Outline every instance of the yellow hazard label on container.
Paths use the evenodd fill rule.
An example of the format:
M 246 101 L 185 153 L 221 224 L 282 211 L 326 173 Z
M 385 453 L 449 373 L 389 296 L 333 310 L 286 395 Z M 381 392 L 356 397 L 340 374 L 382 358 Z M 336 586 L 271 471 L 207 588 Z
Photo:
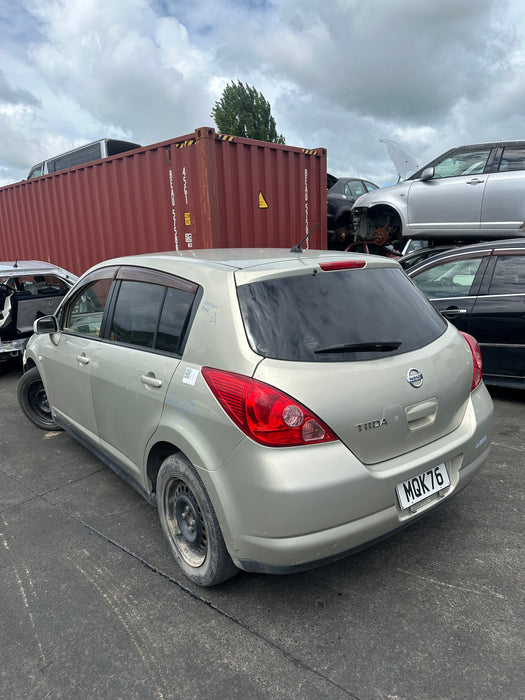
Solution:
M 190 212 L 184 212 L 184 224 L 187 226 L 191 226 L 191 217 Z
M 178 149 L 193 145 L 195 144 L 196 140 L 197 139 L 193 138 L 174 144 L 175 148 L 179 148 Z
M 261 209 L 267 209 L 270 207 L 269 206 L 262 192 L 263 191 L 259 191 L 258 198 L 258 207 Z

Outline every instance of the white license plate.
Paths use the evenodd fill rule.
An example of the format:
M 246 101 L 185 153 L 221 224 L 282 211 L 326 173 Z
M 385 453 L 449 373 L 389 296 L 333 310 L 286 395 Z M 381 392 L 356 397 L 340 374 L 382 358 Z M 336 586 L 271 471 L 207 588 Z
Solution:
M 404 510 L 436 493 L 450 485 L 450 480 L 444 463 L 437 466 L 401 483 L 396 486 L 397 495 L 402 509 Z

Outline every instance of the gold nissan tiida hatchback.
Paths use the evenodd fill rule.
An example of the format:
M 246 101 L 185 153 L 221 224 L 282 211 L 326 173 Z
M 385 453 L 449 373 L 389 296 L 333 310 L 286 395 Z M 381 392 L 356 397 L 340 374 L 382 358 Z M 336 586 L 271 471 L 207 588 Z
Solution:
M 394 261 L 386 258 L 333 252 L 232 249 L 175 252 L 127 257 L 103 262 L 90 269 L 67 295 L 54 315 L 38 319 L 26 349 L 18 396 L 23 411 L 39 428 L 65 428 L 155 505 L 174 558 L 186 576 L 203 587 L 218 584 L 241 570 L 285 574 L 338 559 L 408 524 L 466 486 L 489 454 L 493 405 L 481 378 L 481 357 L 476 339 L 458 332 L 428 302 Z

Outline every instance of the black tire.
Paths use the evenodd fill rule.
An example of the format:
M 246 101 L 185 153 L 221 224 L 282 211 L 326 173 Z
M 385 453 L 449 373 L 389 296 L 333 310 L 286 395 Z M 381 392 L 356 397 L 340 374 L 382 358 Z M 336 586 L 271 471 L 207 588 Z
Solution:
M 188 579 L 201 586 L 207 587 L 216 585 L 234 576 L 238 571 L 228 554 L 216 515 L 208 495 L 191 462 L 180 453 L 169 457 L 163 463 L 158 475 L 156 491 L 159 516 L 162 527 L 170 545 L 173 557 Z
M 53 420 L 46 393 L 43 383 L 37 368 L 33 367 L 23 374 L 19 381 L 17 391 L 18 401 L 21 408 L 24 413 L 34 425 L 44 430 L 58 430 L 60 429 Z

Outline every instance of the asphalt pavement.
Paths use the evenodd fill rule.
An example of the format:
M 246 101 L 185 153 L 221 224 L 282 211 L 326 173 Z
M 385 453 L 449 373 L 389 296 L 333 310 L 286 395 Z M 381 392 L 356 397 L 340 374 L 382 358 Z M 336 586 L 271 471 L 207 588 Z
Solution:
M 525 391 L 493 391 L 496 418 L 492 453 L 485 467 L 465 490 L 396 536 L 343 561 L 298 575 L 276 576 L 243 574 L 214 589 L 202 589 L 187 582 L 171 560 L 154 508 L 65 433 L 41 431 L 27 421 L 17 406 L 16 387 L 21 370 L 14 364 L 0 374 L 0 696 L 2 700 L 73 698 L 149 699 L 278 698 L 382 700 L 516 700 L 525 696 L 524 615 L 524 531 Z

